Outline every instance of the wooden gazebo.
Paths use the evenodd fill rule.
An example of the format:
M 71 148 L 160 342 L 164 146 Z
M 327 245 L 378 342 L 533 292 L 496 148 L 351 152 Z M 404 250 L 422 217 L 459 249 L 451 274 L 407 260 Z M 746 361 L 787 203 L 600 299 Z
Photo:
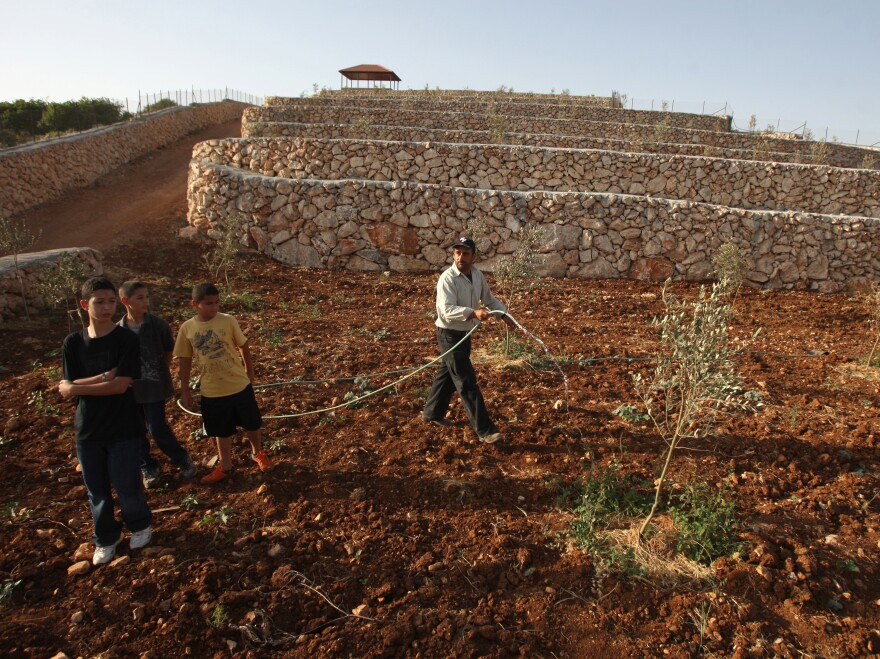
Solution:
M 366 87 L 382 87 L 383 82 L 389 82 L 389 88 L 398 89 L 401 80 L 395 72 L 379 65 L 369 64 L 360 65 L 340 70 L 340 74 L 343 75 L 341 88 L 360 88 L 360 81 L 366 81 Z M 357 87 L 354 86 L 353 82 L 357 82 Z

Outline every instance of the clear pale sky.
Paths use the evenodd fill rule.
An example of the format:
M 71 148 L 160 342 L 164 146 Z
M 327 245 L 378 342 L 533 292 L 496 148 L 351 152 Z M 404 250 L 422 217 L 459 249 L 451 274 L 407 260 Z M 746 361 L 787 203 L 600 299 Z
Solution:
M 257 95 L 299 96 L 314 85 L 339 88 L 339 69 L 363 63 L 380 64 L 399 73 L 402 88 L 495 89 L 502 85 L 522 91 L 609 95 L 612 88 L 628 95 L 638 109 L 675 101 L 675 110 L 710 112 L 727 107 L 738 127 L 746 128 L 751 114 L 756 114 L 759 128 L 779 122 L 782 130 L 792 130 L 805 122 L 815 135 L 853 143 L 859 130 L 859 144 L 880 142 L 880 2 L 873 0 L 736 0 L 602 0 L 466 0 L 323 0 L 301 1 L 105 0 L 5 0 L 0 14 L 0 102 L 29 97 L 58 101 L 82 97 L 136 98 L 138 92 L 229 87 Z

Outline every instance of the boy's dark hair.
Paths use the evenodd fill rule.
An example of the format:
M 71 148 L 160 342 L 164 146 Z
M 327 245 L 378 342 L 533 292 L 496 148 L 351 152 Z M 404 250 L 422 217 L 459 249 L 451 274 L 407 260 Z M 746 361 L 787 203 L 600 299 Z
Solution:
M 81 289 L 81 299 L 85 300 L 89 300 L 94 293 L 100 290 L 112 290 L 115 296 L 117 293 L 117 289 L 111 280 L 106 277 L 100 276 L 92 277 L 85 281 Z
M 142 288 L 148 288 L 147 284 L 140 281 L 126 281 L 119 287 L 119 296 L 129 298 L 138 290 Z
M 193 287 L 192 294 L 192 300 L 196 302 L 200 302 L 210 295 L 220 295 L 220 291 L 214 284 L 205 282 L 207 283 L 200 283 Z

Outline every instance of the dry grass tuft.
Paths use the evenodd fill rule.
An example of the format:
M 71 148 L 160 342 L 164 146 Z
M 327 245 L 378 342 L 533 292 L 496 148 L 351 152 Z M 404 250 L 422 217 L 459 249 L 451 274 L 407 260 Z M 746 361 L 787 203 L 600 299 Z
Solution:
M 605 538 L 616 548 L 623 552 L 631 551 L 633 563 L 644 571 L 642 578 L 662 588 L 703 583 L 711 580 L 713 574 L 712 569 L 686 557 L 676 549 L 677 534 L 672 522 L 667 518 L 656 517 L 654 527 L 657 531 L 650 538 L 639 540 L 640 520 L 633 522 L 629 527 L 605 532 Z
M 852 362 L 839 365 L 836 369 L 844 378 L 863 380 L 873 382 L 880 382 L 880 369 L 866 364 Z

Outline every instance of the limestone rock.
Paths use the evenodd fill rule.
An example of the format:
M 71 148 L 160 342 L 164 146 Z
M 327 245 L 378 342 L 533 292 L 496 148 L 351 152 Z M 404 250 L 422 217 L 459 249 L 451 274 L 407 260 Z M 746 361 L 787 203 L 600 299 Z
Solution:
M 391 255 L 389 258 L 389 266 L 392 271 L 407 272 L 423 272 L 433 270 L 432 266 L 426 261 L 418 259 L 402 256 Z
M 639 259 L 632 264 L 629 273 L 630 278 L 641 280 L 658 281 L 664 281 L 673 275 L 675 270 L 674 264 L 666 258 L 660 257 L 653 257 Z
M 383 252 L 397 254 L 414 255 L 418 253 L 419 243 L 418 235 L 414 229 L 401 227 L 390 223 L 384 223 L 366 230 L 374 245 Z
M 547 276 L 560 278 L 565 277 L 568 268 L 562 257 L 557 253 L 552 253 L 548 254 L 542 254 L 537 257 L 534 264 L 535 272 L 540 276 Z
M 829 270 L 829 258 L 823 254 L 818 254 L 809 264 L 806 270 L 806 274 L 810 279 L 819 280 L 823 280 L 828 278 Z
M 589 263 L 580 267 L 578 271 L 578 276 L 583 278 L 590 279 L 619 278 L 620 274 L 616 268 L 605 259 L 600 257 L 595 259 Z
M 447 263 L 450 257 L 448 252 L 440 247 L 441 246 L 431 244 L 425 247 L 421 252 L 427 262 L 433 266 L 438 267 Z
M 315 248 L 307 245 L 302 245 L 295 241 L 291 240 L 275 247 L 273 254 L 275 258 L 283 263 L 291 265 L 318 268 L 322 266 L 322 261 L 320 256 Z

